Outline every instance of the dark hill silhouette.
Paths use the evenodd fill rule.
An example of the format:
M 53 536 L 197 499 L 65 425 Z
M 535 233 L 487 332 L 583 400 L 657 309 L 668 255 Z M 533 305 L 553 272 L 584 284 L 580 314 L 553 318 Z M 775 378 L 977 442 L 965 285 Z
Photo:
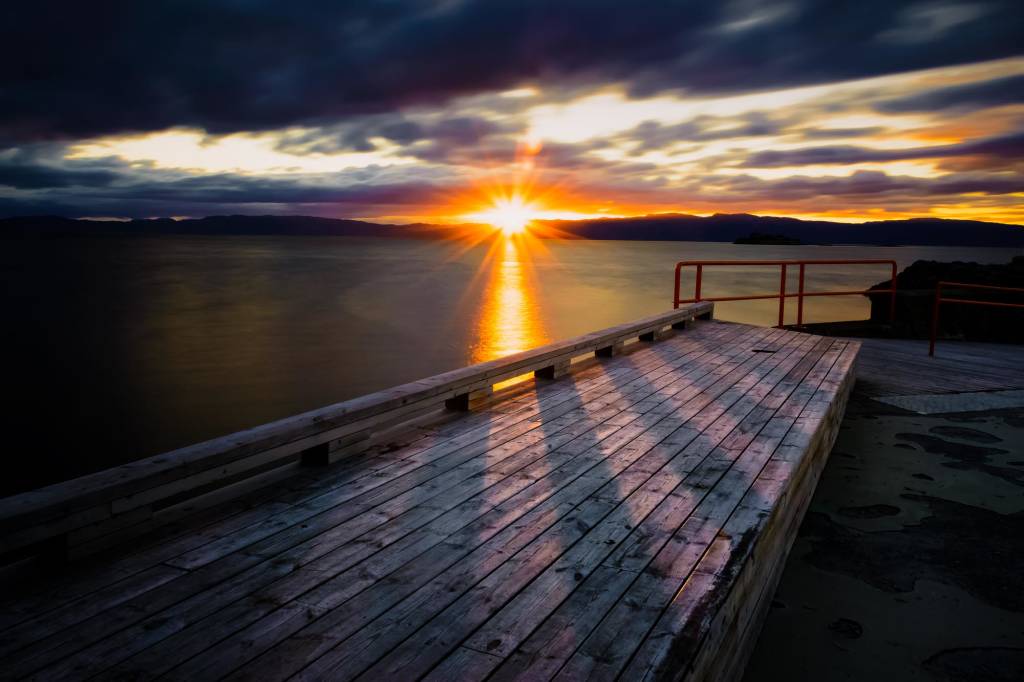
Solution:
M 807 244 L 938 245 L 1024 247 L 1024 229 L 1020 226 L 978 221 L 925 218 L 870 222 L 855 224 L 738 214 L 717 214 L 707 217 L 678 214 L 661 214 L 644 217 L 571 221 L 543 221 L 560 235 L 588 239 L 692 241 L 732 242 L 755 232 L 786 235 Z M 380 224 L 365 221 L 299 216 L 253 216 L 231 215 L 182 220 L 152 219 L 121 221 L 76 220 L 57 216 L 31 216 L 0 219 L 0 236 L 67 235 L 145 235 L 168 234 L 199 235 L 309 235 L 439 238 L 480 230 L 480 225 Z
M 870 222 L 857 224 L 822 221 L 806 221 L 793 218 L 761 216 L 746 214 L 715 214 L 708 217 L 681 215 L 657 215 L 633 218 L 574 221 L 549 221 L 550 225 L 584 238 L 597 239 L 671 240 L 731 242 L 755 232 L 782 234 L 808 244 L 936 245 L 989 246 L 1024 247 L 1024 228 L 1014 225 L 977 221 L 928 218 Z

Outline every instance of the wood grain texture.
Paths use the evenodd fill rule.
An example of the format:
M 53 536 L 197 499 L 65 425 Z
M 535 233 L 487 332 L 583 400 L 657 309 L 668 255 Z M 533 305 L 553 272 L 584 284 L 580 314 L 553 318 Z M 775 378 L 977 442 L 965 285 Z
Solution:
M 75 535 L 87 534 L 92 538 L 124 531 L 126 526 L 155 527 L 155 510 L 189 497 L 232 486 L 243 494 L 238 484 L 249 477 L 264 476 L 274 468 L 295 466 L 308 451 L 326 446 L 329 452 L 348 452 L 373 433 L 412 419 L 424 418 L 441 407 L 467 409 L 470 396 L 488 393 L 496 383 L 539 370 L 553 375 L 574 357 L 605 349 L 621 350 L 623 342 L 638 336 L 662 332 L 666 327 L 710 313 L 714 304 L 700 303 L 402 385 L 156 456 L 0 500 L 0 555 L 56 538 L 70 537 L 81 555 L 90 545 Z
M 1021 361 L 1021 350 L 1019 346 L 1000 344 L 948 341 L 942 341 L 938 344 L 935 357 L 928 357 L 928 342 L 923 340 L 877 339 L 862 339 L 858 363 L 858 391 L 869 396 L 936 394 L 1017 389 L 1024 389 L 1024 365 Z
M 396 440 L 327 467 L 300 470 L 271 488 L 232 500 L 144 536 L 137 547 L 110 550 L 60 577 L 43 577 L 0 605 L 0 678 L 7 679 L 442 679 L 644 679 L 726 679 L 738 675 L 839 424 L 853 375 L 857 343 L 788 331 L 706 321 L 656 343 L 631 344 L 624 353 L 575 366 L 571 372 L 486 401 L 485 407 L 395 434 Z

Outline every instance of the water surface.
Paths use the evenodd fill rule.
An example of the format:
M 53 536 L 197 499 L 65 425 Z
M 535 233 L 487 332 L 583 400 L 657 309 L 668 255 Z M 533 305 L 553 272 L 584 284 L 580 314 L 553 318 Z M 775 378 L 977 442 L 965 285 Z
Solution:
M 784 258 L 894 258 L 903 267 L 920 258 L 1005 263 L 1015 252 L 1006 249 L 747 246 L 715 243 L 583 241 L 497 241 L 470 246 L 448 242 L 327 237 L 149 237 L 5 241 L 0 259 L 0 296 L 5 316 L 3 343 L 8 404 L 4 417 L 11 463 L 0 494 L 44 484 L 153 454 L 422 377 L 670 309 L 673 265 L 680 259 Z M 710 271 L 703 282 L 706 296 L 777 291 L 778 269 Z M 862 288 L 889 277 L 885 267 L 809 270 L 808 289 Z M 805 315 L 807 322 L 866 318 L 867 300 L 857 297 L 808 300 Z M 718 304 L 717 317 L 759 324 L 775 324 L 777 301 Z M 786 319 L 795 320 L 795 303 Z

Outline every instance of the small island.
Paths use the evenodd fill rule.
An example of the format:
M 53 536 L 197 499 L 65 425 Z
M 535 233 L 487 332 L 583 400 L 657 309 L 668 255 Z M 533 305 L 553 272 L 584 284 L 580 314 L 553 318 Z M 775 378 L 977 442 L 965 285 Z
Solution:
M 801 241 L 799 239 L 780 234 L 775 234 L 756 232 L 752 232 L 749 236 L 735 238 L 733 244 L 761 245 L 800 245 Z

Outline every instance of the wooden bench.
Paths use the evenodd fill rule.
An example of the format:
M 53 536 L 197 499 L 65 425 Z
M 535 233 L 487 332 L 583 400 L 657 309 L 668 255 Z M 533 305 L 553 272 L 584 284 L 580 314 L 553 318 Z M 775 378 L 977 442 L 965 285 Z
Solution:
M 415 420 L 430 419 L 441 410 L 467 410 L 471 394 L 488 391 L 494 385 L 531 372 L 541 379 L 555 379 L 568 371 L 572 359 L 592 353 L 599 357 L 611 357 L 629 340 L 655 341 L 672 328 L 683 329 L 694 320 L 711 318 L 713 303 L 698 303 L 664 313 L 395 387 L 177 450 L 0 500 L 0 558 L 18 560 L 39 551 L 77 557 L 97 551 L 192 513 L 201 508 L 229 500 L 291 474 L 301 465 L 324 465 L 364 447 L 375 433 Z

